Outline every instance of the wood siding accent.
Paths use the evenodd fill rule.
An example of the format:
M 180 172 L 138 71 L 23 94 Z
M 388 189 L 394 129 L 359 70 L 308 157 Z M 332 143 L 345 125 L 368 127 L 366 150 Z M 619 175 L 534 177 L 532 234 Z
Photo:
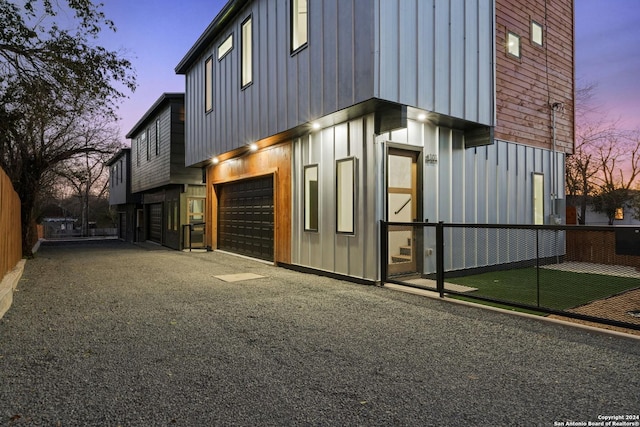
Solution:
M 574 144 L 574 6 L 572 0 L 496 0 L 496 119 L 495 138 L 548 149 L 552 148 L 552 104 L 558 102 L 563 104 L 564 109 L 556 114 L 556 149 L 561 152 L 572 154 Z M 506 35 L 508 30 L 520 36 L 521 58 L 516 58 L 506 54 Z M 543 26 L 543 47 L 537 46 L 531 40 L 531 23 L 532 19 Z
M 275 251 L 274 258 L 276 263 L 291 263 L 291 208 L 292 204 L 291 185 L 291 143 L 288 142 L 263 149 L 243 157 L 232 159 L 207 168 L 207 197 L 208 203 L 206 215 L 206 240 L 212 249 L 217 249 L 217 220 L 218 202 L 215 185 L 250 178 L 269 175 L 274 175 L 275 233 Z
M 570 261 L 591 263 L 609 265 L 618 265 L 635 267 L 636 269 L 640 268 L 640 256 L 624 255 L 616 255 L 616 235 L 615 231 L 566 230 L 566 252 L 565 261 Z
M 21 201 L 14 189 L 10 179 L 2 169 L 0 169 L 0 282 L 5 274 L 13 269 L 20 260 L 22 256 L 21 215 Z

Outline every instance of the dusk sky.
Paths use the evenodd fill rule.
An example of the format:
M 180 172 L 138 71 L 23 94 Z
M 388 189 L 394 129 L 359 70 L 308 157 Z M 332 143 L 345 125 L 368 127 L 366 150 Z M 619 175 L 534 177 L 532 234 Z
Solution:
M 118 30 L 115 34 L 106 32 L 101 36 L 100 43 L 113 50 L 122 50 L 127 58 L 134 63 L 139 87 L 121 106 L 119 112 L 122 118 L 120 124 L 122 140 L 126 134 L 163 92 L 184 92 L 184 75 L 175 75 L 174 68 L 224 5 L 227 0 L 189 0 L 181 2 L 162 0 L 105 0 L 104 10 L 108 18 L 114 21 Z M 631 129 L 640 128 L 640 0 L 575 0 L 576 38 L 576 74 L 579 86 L 582 82 L 597 83 L 597 102 L 611 119 L 619 119 L 620 126 Z

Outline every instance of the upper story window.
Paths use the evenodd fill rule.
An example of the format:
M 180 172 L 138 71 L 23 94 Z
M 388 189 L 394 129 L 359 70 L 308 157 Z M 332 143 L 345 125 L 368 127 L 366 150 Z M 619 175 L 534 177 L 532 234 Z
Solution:
M 233 49 L 233 34 L 230 34 L 218 47 L 218 60 L 220 60 Z
M 249 85 L 252 81 L 252 18 L 248 17 L 242 24 L 241 31 L 242 36 L 241 45 L 242 52 L 241 57 L 241 83 L 242 87 Z
M 142 146 L 146 146 L 146 157 L 147 161 L 150 160 L 150 150 L 148 138 L 148 130 L 146 130 L 141 133 L 140 139 L 141 137 L 141 144 Z
M 507 34 L 507 46 L 506 46 L 508 54 L 517 58 L 520 58 L 521 54 L 520 45 L 520 37 L 516 34 L 509 31 Z
M 539 46 L 539 47 L 543 46 L 543 29 L 542 25 L 532 20 L 531 23 L 531 42 L 535 45 Z
M 308 19 L 307 6 L 308 0 L 291 0 L 291 52 L 295 51 L 306 45 L 308 41 Z
M 141 142 L 142 144 L 141 138 L 139 135 L 136 140 L 136 165 L 138 166 L 140 165 L 141 151 Z
M 123 164 L 123 160 L 120 160 L 119 163 L 119 175 L 120 183 L 124 182 L 123 181 L 123 171 L 124 169 Z
M 158 155 L 160 151 L 160 119 L 157 119 L 155 123 L 155 154 Z
M 208 112 L 213 109 L 213 61 L 212 56 L 206 60 L 205 65 L 205 111 Z

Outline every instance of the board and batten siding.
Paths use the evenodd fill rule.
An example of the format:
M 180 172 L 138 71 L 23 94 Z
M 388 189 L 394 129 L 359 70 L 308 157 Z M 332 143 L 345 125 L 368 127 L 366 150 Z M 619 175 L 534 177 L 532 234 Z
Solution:
M 309 43 L 306 47 L 291 55 L 289 37 L 289 0 L 255 0 L 246 6 L 186 72 L 186 163 L 192 165 L 258 140 L 283 132 L 323 116 L 369 99 L 373 96 L 373 0 L 309 1 Z M 250 15 L 252 20 L 253 44 L 253 83 L 241 89 L 241 23 Z M 213 110 L 205 113 L 205 60 L 213 57 Z M 229 34 L 233 34 L 233 49 L 219 61 L 216 53 L 218 46 Z
M 132 163 L 132 192 L 138 192 L 150 190 L 170 184 L 202 184 L 202 173 L 200 169 L 186 168 L 184 156 L 184 129 L 182 105 L 180 102 L 169 102 L 155 115 L 150 117 L 143 128 L 133 136 L 131 145 Z M 138 138 L 148 130 L 147 136 L 149 147 L 149 160 L 147 160 L 147 144 L 138 147 Z M 156 119 L 160 119 L 160 130 L 159 151 L 156 155 L 155 139 L 156 135 Z
M 574 135 L 574 30 L 574 2 L 570 0 L 532 0 L 528 1 L 496 0 L 496 109 L 497 121 L 495 131 L 496 138 L 539 147 L 551 148 L 552 144 L 552 103 L 562 103 L 563 107 L 556 116 L 556 149 L 569 154 L 573 153 Z M 506 53 L 506 37 L 509 30 L 520 37 L 521 58 L 516 58 Z M 543 26 L 543 47 L 538 46 L 531 42 L 531 19 Z
M 226 27 L 218 30 L 217 39 L 186 69 L 186 165 L 204 164 L 208 159 L 250 143 L 290 130 L 332 113 L 371 99 L 382 99 L 490 126 L 494 119 L 494 37 L 493 0 L 322 0 L 309 2 L 309 45 L 294 54 L 290 53 L 289 0 L 256 0 L 248 3 Z M 241 23 L 251 16 L 253 35 L 253 83 L 241 88 Z M 213 59 L 213 110 L 205 112 L 205 61 Z M 217 55 L 218 45 L 229 36 L 233 36 L 233 49 L 220 60 Z
M 293 141 L 292 206 L 292 263 L 316 269 L 374 281 L 378 279 L 378 222 L 381 217 L 378 208 L 380 202 L 376 193 L 377 186 L 371 184 L 380 177 L 376 173 L 376 145 L 373 140 L 374 115 L 371 114 L 311 133 Z M 351 157 L 356 158 L 355 223 L 355 232 L 351 234 L 336 233 L 336 160 Z M 304 168 L 308 165 L 318 165 L 318 231 L 304 231 Z
M 377 0 L 375 11 L 376 27 L 375 51 L 380 53 L 376 59 L 375 97 L 490 126 L 494 120 L 494 68 L 493 64 L 494 42 L 494 11 L 493 0 L 401 0 L 397 1 Z
M 423 219 L 433 223 L 438 222 L 469 224 L 533 224 L 533 173 L 539 173 L 544 176 L 544 217 L 548 218 L 552 212 L 551 206 L 553 183 L 556 182 L 555 194 L 563 194 L 564 184 L 564 154 L 546 149 L 497 140 L 493 144 L 465 149 L 464 132 L 430 124 L 409 120 L 407 128 L 385 133 L 377 138 L 379 143 L 388 142 L 422 146 L 425 154 L 435 154 L 438 163 L 427 163 L 423 165 Z M 472 229 L 448 229 L 445 235 L 445 270 L 456 270 L 535 258 L 528 252 L 530 245 L 518 244 L 519 241 L 530 241 L 529 230 L 519 231 Z M 424 238 L 425 248 L 435 247 L 435 229 L 426 229 Z M 424 256 L 424 273 L 435 272 L 435 256 Z M 556 246 L 542 248 L 545 255 L 556 255 Z

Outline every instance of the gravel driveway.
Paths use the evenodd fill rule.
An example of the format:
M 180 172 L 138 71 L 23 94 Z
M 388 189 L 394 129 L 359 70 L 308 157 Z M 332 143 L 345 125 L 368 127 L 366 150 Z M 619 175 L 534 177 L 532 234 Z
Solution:
M 640 340 L 607 335 L 412 295 L 378 287 L 354 284 L 295 272 L 221 253 L 188 253 L 144 248 L 115 241 L 42 246 L 35 259 L 28 261 L 11 309 L 0 321 L 0 425 L 69 426 L 195 426 L 317 425 L 330 426 L 414 425 L 419 426 L 534 425 L 553 426 L 555 422 L 594 422 L 603 416 L 640 414 Z M 215 276 L 250 273 L 254 279 L 227 282 Z

